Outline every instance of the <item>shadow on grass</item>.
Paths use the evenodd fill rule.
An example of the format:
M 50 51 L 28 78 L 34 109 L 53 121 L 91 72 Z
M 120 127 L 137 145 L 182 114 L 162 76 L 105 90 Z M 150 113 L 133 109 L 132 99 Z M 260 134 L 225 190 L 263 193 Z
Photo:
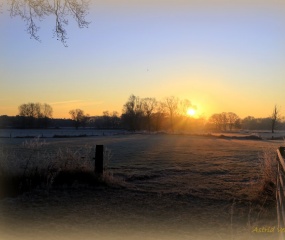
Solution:
M 101 186 L 106 186 L 104 187 L 112 186 L 116 186 L 120 184 L 115 180 L 112 175 L 106 172 L 102 176 L 98 176 L 92 171 L 73 170 L 71 171 L 62 171 L 58 173 L 52 177 L 46 174 L 40 173 L 38 170 L 28 176 L 11 176 L 13 175 L 0 176 L 0 199 L 8 197 L 16 197 L 26 192 L 31 191 L 35 189 L 48 190 L 52 188 L 60 187 L 85 186 L 94 186 L 92 187 Z

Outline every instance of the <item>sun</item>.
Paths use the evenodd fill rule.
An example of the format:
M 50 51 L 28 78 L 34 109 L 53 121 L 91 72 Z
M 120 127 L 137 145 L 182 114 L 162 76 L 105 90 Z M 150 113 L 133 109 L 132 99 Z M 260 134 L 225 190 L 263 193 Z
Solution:
M 189 108 L 187 111 L 187 115 L 192 116 L 194 116 L 196 114 L 196 110 L 192 108 Z

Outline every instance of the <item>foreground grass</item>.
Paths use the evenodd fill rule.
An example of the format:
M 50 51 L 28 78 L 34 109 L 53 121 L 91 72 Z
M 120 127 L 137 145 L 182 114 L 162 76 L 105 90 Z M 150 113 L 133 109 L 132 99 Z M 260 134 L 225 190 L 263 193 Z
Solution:
M 1 148 L 1 184 L 8 187 L 6 191 L 15 190 L 15 195 L 24 192 L 20 197 L 12 199 L 7 198 L 0 201 L 1 206 L 0 227 L 2 223 L 6 224 L 3 228 L 4 236 L 15 236 L 14 229 L 19 227 L 18 236 L 14 239 L 22 239 L 21 231 L 25 231 L 29 239 L 36 239 L 34 228 L 48 239 L 94 239 L 94 235 L 99 239 L 230 239 L 234 240 L 243 239 L 268 239 L 274 235 L 252 233 L 253 228 L 274 225 L 270 221 L 275 220 L 274 197 L 274 164 L 271 152 L 274 156 L 275 151 L 262 151 L 253 172 L 249 167 L 253 158 L 248 159 L 248 153 L 244 152 L 244 160 L 239 157 L 231 159 L 232 154 L 222 154 L 221 149 L 227 148 L 229 142 L 224 140 L 218 140 L 219 145 L 227 143 L 218 149 L 218 156 L 213 155 L 209 146 L 205 149 L 205 143 L 214 144 L 216 140 L 203 140 L 202 148 L 210 158 L 206 160 L 195 155 L 191 163 L 191 168 L 184 167 L 189 157 L 183 162 L 180 154 L 190 147 L 179 148 L 183 143 L 179 141 L 177 155 L 166 155 L 166 159 L 176 159 L 172 165 L 163 165 L 163 170 L 158 169 L 153 175 L 147 164 L 156 164 L 162 166 L 160 160 L 164 155 L 152 162 L 135 161 L 124 165 L 120 170 L 121 175 L 126 171 L 126 180 L 135 187 L 125 188 L 100 187 L 115 184 L 117 180 L 108 170 L 101 180 L 94 175 L 94 147 L 88 146 L 73 148 L 68 148 L 51 146 L 40 139 L 33 139 L 21 144 L 21 154 Z M 162 146 L 162 152 L 171 153 L 170 144 L 164 141 L 164 144 L 149 144 L 158 148 Z M 169 183 L 177 185 L 179 191 L 156 191 L 159 189 L 166 190 Z M 133 171 L 132 175 L 128 175 L 135 164 L 139 164 L 143 168 L 141 172 L 136 172 L 138 168 Z M 148 138 L 136 146 L 141 146 L 150 142 Z M 190 190 L 181 191 L 183 182 Z M 56 226 L 57 231 L 49 232 L 50 226 Z M 152 191 L 152 185 L 164 185 Z M 172 142 L 171 138 L 177 140 L 178 136 L 163 139 Z M 192 153 L 189 149 L 186 155 L 190 157 Z M 235 156 L 240 150 L 240 147 L 234 152 Z M 135 148 L 137 154 L 140 154 L 139 148 Z M 239 194 L 234 194 L 236 189 L 240 190 Z M 171 174 L 164 177 L 165 171 Z M 254 176 L 252 182 L 248 175 Z M 235 141 L 231 146 L 237 147 Z M 148 154 L 142 157 L 147 159 Z M 85 233 L 87 237 L 81 238 Z M 26 222 L 27 217 L 31 222 Z
M 86 146 L 76 150 L 68 148 L 63 149 L 59 148 L 54 151 L 50 151 L 48 144 L 39 138 L 36 138 L 31 140 L 23 142 L 21 146 L 21 154 L 12 151 L 5 151 L 5 149 L 0 149 L 0 198 L 11 196 L 15 196 L 34 189 L 43 189 L 48 190 L 54 187 L 60 186 L 87 185 L 93 186 L 105 184 L 106 185 L 116 182 L 111 172 L 107 170 L 107 165 L 111 156 L 110 151 L 106 149 L 104 154 L 105 158 L 105 173 L 101 176 L 97 176 L 94 171 L 94 159 L 95 148 L 91 146 Z
M 211 198 L 219 198 L 221 194 L 228 199 L 261 200 L 259 194 L 269 192 L 275 187 L 274 163 L 275 157 L 275 149 L 271 147 L 261 149 L 254 155 L 259 152 L 260 156 L 253 156 L 250 152 L 255 143 L 250 142 L 242 143 L 241 147 L 247 146 L 248 150 L 237 151 L 239 142 L 233 142 L 222 140 L 211 140 L 197 139 L 193 139 L 189 149 L 184 140 L 180 142 L 179 149 L 160 148 L 164 145 L 170 144 L 178 138 L 163 137 L 163 144 L 155 142 L 157 138 L 153 138 L 142 141 L 134 142 L 134 149 L 128 153 L 124 150 L 116 149 L 115 158 L 121 158 L 121 154 L 134 157 L 117 166 L 118 172 L 128 182 L 135 184 L 141 182 L 151 182 L 158 191 L 164 191 L 169 184 L 178 185 L 177 191 L 185 191 L 197 196 L 201 194 Z M 7 191 L 23 192 L 35 188 L 42 188 L 49 189 L 55 185 L 91 184 L 97 181 L 94 175 L 94 160 L 95 150 L 94 146 L 72 143 L 72 148 L 60 145 L 49 144 L 38 138 L 24 141 L 17 149 L 0 148 L 0 177 L 3 190 L 7 186 L 15 186 L 7 188 Z M 105 180 L 116 181 L 108 169 L 109 161 L 111 157 L 108 150 L 105 155 Z M 141 154 L 137 144 L 144 146 L 153 140 L 157 149 Z M 202 143 L 204 151 L 190 149 L 200 148 Z M 218 148 L 210 146 L 209 144 L 215 144 Z M 144 183 L 141 187 L 147 187 Z M 234 153 L 229 155 L 230 150 Z M 151 161 L 146 160 L 151 157 Z M 194 183 L 198 181 L 199 185 Z

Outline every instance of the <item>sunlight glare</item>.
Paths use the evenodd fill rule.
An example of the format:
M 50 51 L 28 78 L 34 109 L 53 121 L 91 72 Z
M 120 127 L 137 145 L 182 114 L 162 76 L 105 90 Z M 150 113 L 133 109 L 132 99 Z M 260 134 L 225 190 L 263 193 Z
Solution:
M 196 110 L 192 108 L 191 108 L 187 110 L 187 115 L 192 116 L 194 116 L 196 112 Z

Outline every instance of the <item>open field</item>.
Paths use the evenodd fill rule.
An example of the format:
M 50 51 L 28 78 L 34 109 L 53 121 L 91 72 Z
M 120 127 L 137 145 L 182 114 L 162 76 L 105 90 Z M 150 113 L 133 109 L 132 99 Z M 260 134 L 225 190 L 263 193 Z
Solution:
M 48 138 L 66 136 L 97 136 L 122 134 L 126 131 L 122 130 L 106 130 L 90 129 L 88 128 L 84 129 L 79 129 L 77 130 L 73 128 L 62 128 L 58 129 L 1 129 L 0 132 L 0 138 L 15 138 L 36 137 L 41 137 Z
M 0 232 L 4 239 L 141 239 L 247 239 L 277 239 L 277 232 L 275 208 L 274 202 L 267 201 L 267 197 L 261 194 L 263 174 L 262 167 L 262 156 L 265 151 L 274 150 L 285 142 L 281 141 L 263 141 L 224 139 L 182 135 L 137 135 L 99 136 L 80 138 L 71 138 L 61 139 L 51 138 L 45 139 L 46 143 L 38 153 L 38 159 L 44 159 L 47 153 L 51 159 L 55 154 L 57 149 L 68 149 L 79 152 L 85 148 L 91 149 L 97 144 L 103 144 L 111 151 L 112 156 L 108 163 L 109 178 L 109 184 L 100 186 L 82 186 L 77 184 L 44 190 L 38 189 L 14 198 L 7 198 L 0 200 Z M 24 154 L 25 149 L 22 144 L 24 139 L 12 138 L 0 139 L 2 155 L 12 152 L 18 162 L 10 163 L 4 163 L 15 167 L 23 165 Z M 271 233 L 257 233 L 253 230 L 257 227 L 275 227 L 275 231 Z M 91 157 L 89 161 L 91 168 L 94 163 Z
M 80 136 L 84 137 L 91 136 L 103 136 L 124 135 L 128 135 L 129 133 L 128 131 L 115 129 L 113 130 L 85 128 L 81 128 L 77 130 L 73 128 L 61 128 L 57 129 L 0 129 L 0 138 L 26 138 L 39 137 L 43 138 L 64 137 L 71 137 Z M 219 135 L 230 136 L 242 137 L 251 136 L 256 136 L 266 140 L 267 139 L 281 139 L 285 138 L 285 131 L 278 130 L 273 133 L 269 130 L 265 131 L 259 130 L 243 130 L 235 132 L 219 132 L 215 133 L 211 132 L 200 132 L 200 135 L 211 134 L 215 136 L 221 136 Z

